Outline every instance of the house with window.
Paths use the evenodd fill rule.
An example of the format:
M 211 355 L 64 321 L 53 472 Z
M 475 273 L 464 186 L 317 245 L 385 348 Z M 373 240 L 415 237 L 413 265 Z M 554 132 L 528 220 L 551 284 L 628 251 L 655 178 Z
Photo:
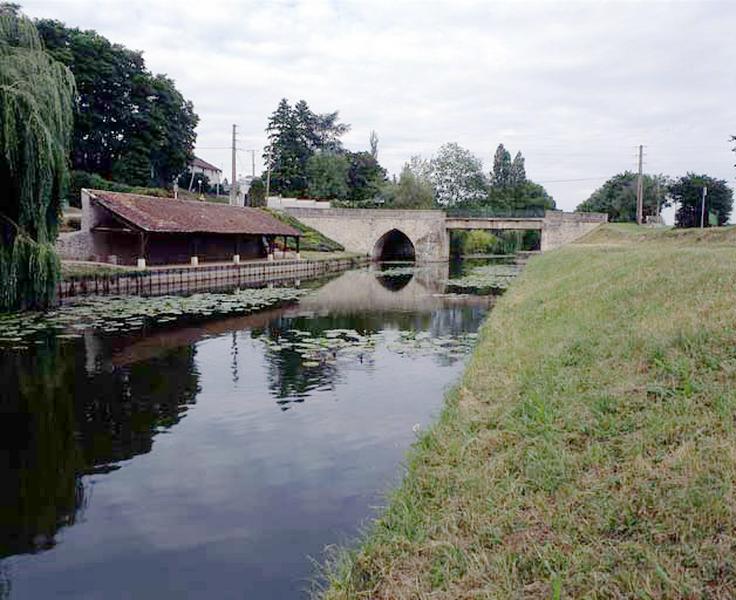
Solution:
M 208 162 L 200 158 L 195 156 L 188 166 L 188 170 L 190 174 L 188 190 L 192 192 L 194 185 L 195 175 L 200 174 L 204 175 L 212 186 L 221 186 L 222 170 Z

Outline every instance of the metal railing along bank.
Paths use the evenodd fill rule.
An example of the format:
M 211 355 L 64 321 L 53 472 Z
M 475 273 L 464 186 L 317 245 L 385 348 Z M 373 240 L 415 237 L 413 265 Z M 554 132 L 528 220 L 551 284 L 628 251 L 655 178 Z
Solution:
M 60 282 L 57 292 L 59 302 L 76 297 L 90 295 L 129 295 L 150 296 L 201 291 L 211 291 L 237 287 L 256 287 L 261 285 L 286 283 L 298 279 L 309 279 L 359 266 L 367 262 L 367 257 L 343 257 L 323 260 L 288 260 L 268 262 L 264 261 L 247 263 L 173 267 L 105 274 L 67 276 Z

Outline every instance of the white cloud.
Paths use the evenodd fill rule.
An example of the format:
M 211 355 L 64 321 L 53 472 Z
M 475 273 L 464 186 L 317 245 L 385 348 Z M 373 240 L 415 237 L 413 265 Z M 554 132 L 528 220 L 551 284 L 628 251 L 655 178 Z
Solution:
M 733 156 L 728 139 L 736 133 L 735 82 L 736 46 L 730 43 L 736 8 L 734 2 L 503 2 L 261 2 L 211 1 L 205 4 L 157 1 L 26 0 L 23 8 L 31 16 L 57 18 L 72 26 L 95 29 L 113 41 L 143 51 L 149 68 L 172 76 L 200 115 L 198 154 L 230 171 L 227 146 L 232 122 L 238 123 L 243 148 L 263 148 L 265 122 L 281 97 L 306 99 L 316 111 L 340 110 L 343 120 L 353 125 L 345 140 L 350 149 L 366 148 L 371 128 L 379 133 L 381 162 L 395 173 L 412 153 L 430 154 L 442 143 L 453 140 L 471 149 L 488 163 L 498 142 L 525 154 L 529 176 L 539 181 L 586 180 L 545 184 L 561 206 L 570 210 L 610 174 L 635 167 L 635 147 L 640 143 L 647 145 L 647 170 L 677 175 L 692 169 L 734 181 Z M 241 172 L 249 170 L 249 156 L 240 153 Z

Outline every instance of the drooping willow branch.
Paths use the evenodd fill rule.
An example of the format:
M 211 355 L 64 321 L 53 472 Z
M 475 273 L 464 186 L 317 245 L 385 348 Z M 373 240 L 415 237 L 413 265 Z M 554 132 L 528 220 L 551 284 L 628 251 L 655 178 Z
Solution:
M 0 4 L 0 214 L 3 218 L 0 227 L 0 311 L 47 305 L 53 298 L 60 271 L 59 261 L 54 252 L 53 243 L 57 235 L 60 213 L 60 200 L 68 182 L 68 152 L 71 139 L 76 91 L 72 74 L 66 67 L 51 58 L 45 51 L 35 26 L 13 6 Z

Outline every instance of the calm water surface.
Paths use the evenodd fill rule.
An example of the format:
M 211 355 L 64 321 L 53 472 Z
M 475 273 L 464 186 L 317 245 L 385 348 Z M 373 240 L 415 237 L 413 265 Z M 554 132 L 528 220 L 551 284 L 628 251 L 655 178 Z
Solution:
M 464 364 L 463 348 L 448 341 L 476 331 L 490 305 L 489 297 L 445 296 L 446 266 L 388 277 L 375 270 L 351 271 L 325 283 L 294 305 L 247 316 L 124 336 L 102 336 L 90 331 L 77 340 L 49 339 L 31 350 L 0 353 L 0 598 L 289 598 L 302 596 L 315 572 L 311 558 L 321 562 L 325 546 L 351 539 L 401 475 L 401 463 L 418 426 L 427 427 L 440 410 L 444 392 L 456 380 Z M 298 353 L 300 337 L 328 349 L 316 360 Z M 343 342 L 338 352 L 330 349 L 338 338 Z

